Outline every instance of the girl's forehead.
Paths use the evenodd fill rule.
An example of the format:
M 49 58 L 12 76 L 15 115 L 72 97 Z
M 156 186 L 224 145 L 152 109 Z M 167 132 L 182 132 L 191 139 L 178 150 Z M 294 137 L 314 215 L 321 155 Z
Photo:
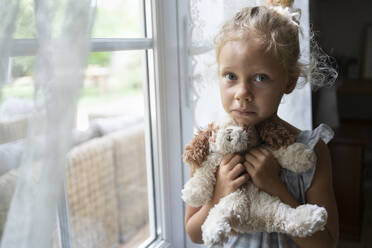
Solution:
M 268 49 L 270 42 L 268 39 L 267 35 L 260 33 L 256 31 L 246 30 L 238 30 L 234 32 L 227 35 L 222 43 L 219 49 L 220 51 L 227 46 L 237 46 L 241 49 L 247 46 L 259 48 L 260 50 L 264 51 L 268 50 Z
M 256 40 L 250 39 L 248 40 L 245 39 L 241 40 L 232 40 L 227 42 L 221 49 L 218 63 L 219 65 L 219 69 L 223 69 L 227 68 L 236 67 L 247 68 L 245 67 L 256 68 L 268 68 L 276 70 L 281 70 L 283 69 L 282 65 L 276 56 L 272 52 L 268 51 L 266 46 L 261 42 Z
M 255 59 L 259 60 L 264 58 L 271 59 L 275 57 L 272 52 L 268 51 L 266 46 L 262 42 L 252 39 L 246 39 L 242 40 L 232 40 L 225 43 L 221 49 L 220 56 L 220 62 L 225 60 L 233 62 L 239 62 L 236 60 Z
M 254 49 L 260 52 L 261 52 L 265 51 L 265 47 L 262 42 L 261 42 L 257 39 L 252 38 L 248 39 L 236 39 L 226 42 L 226 43 L 222 49 L 226 48 L 227 47 L 228 49 L 243 50 L 249 50 Z

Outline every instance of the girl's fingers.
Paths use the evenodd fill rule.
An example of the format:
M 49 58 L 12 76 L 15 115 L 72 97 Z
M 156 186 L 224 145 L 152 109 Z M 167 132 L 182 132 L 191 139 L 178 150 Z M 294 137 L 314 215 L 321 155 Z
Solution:
M 263 154 L 265 155 L 269 155 L 270 153 L 270 151 L 263 147 L 259 147 L 259 151 Z
M 237 154 L 234 154 L 234 156 L 226 165 L 228 166 L 228 170 L 232 170 L 238 163 L 242 163 L 244 160 L 244 159 L 241 155 Z
M 230 164 L 236 165 L 237 164 L 244 161 L 244 160 L 243 156 L 239 154 L 235 154 L 235 156 L 230 160 Z
M 246 171 L 245 166 L 244 166 L 240 163 L 236 165 L 235 165 L 233 169 L 231 171 L 229 175 L 231 179 L 235 179 L 244 172 Z
M 253 155 L 256 159 L 258 159 L 264 155 L 260 149 L 258 148 L 256 148 L 251 150 L 250 149 L 249 154 Z
M 247 153 L 245 156 L 245 160 L 251 162 L 252 164 L 256 162 L 258 162 L 258 161 L 257 157 L 250 153 Z
M 237 189 L 239 187 L 248 181 L 250 178 L 249 174 L 246 173 L 242 175 L 233 181 L 233 187 Z
M 221 165 L 225 165 L 229 163 L 230 161 L 234 156 L 234 155 L 233 153 L 229 153 L 227 154 L 223 157 L 221 161 Z
M 261 148 L 256 148 L 249 151 L 249 155 L 250 154 L 256 158 L 257 160 L 261 160 L 270 155 L 270 152 L 264 148 L 260 147 Z
M 255 170 L 255 169 L 251 163 L 247 161 L 243 163 L 245 164 L 244 165 L 246 169 L 247 170 L 249 175 L 253 175 Z

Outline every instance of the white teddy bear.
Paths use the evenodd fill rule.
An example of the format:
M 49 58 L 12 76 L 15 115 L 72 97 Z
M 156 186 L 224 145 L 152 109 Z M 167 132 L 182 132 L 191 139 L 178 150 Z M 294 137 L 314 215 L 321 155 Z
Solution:
M 305 237 L 324 229 L 327 219 L 327 211 L 322 207 L 316 205 L 306 204 L 293 208 L 282 202 L 278 197 L 274 197 L 261 190 L 250 181 L 234 192 L 221 199 L 210 211 L 202 227 L 202 237 L 205 245 L 209 247 L 216 245 L 222 246 L 227 240 L 232 230 L 239 233 L 248 232 L 278 232 L 300 237 Z M 211 147 L 212 152 L 207 151 L 207 155 L 199 152 L 206 153 L 205 149 L 194 150 L 192 156 L 205 158 L 197 168 L 192 178 L 186 183 L 182 192 L 182 198 L 189 206 L 198 207 L 203 205 L 212 198 L 216 180 L 215 173 L 224 155 L 230 153 L 245 152 L 258 144 L 259 139 L 255 127 L 244 128 L 234 125 L 230 121 L 217 127 L 210 125 L 207 133 L 199 132 L 200 140 L 194 140 L 193 146 L 204 147 Z M 314 152 L 302 143 L 293 143 L 287 147 L 283 147 L 277 150 L 270 149 L 274 156 L 282 167 L 297 173 L 306 171 L 312 166 L 316 158 Z M 186 150 L 185 148 L 184 160 L 189 163 L 190 159 L 185 159 Z

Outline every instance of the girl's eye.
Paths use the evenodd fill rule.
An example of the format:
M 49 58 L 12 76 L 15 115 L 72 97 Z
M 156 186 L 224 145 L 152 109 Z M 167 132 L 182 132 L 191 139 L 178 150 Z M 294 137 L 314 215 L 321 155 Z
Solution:
M 262 82 L 268 80 L 269 78 L 267 75 L 263 74 L 258 74 L 254 76 L 254 81 L 258 82 Z
M 227 73 L 225 76 L 226 79 L 231 81 L 232 80 L 237 80 L 237 78 L 235 74 L 231 73 Z

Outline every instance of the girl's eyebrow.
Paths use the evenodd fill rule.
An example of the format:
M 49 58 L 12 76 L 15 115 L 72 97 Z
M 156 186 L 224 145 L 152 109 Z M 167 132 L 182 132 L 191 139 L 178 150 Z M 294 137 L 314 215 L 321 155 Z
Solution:
M 233 67 L 229 66 L 225 66 L 221 65 L 223 66 L 220 65 L 220 68 L 223 70 L 233 70 Z

